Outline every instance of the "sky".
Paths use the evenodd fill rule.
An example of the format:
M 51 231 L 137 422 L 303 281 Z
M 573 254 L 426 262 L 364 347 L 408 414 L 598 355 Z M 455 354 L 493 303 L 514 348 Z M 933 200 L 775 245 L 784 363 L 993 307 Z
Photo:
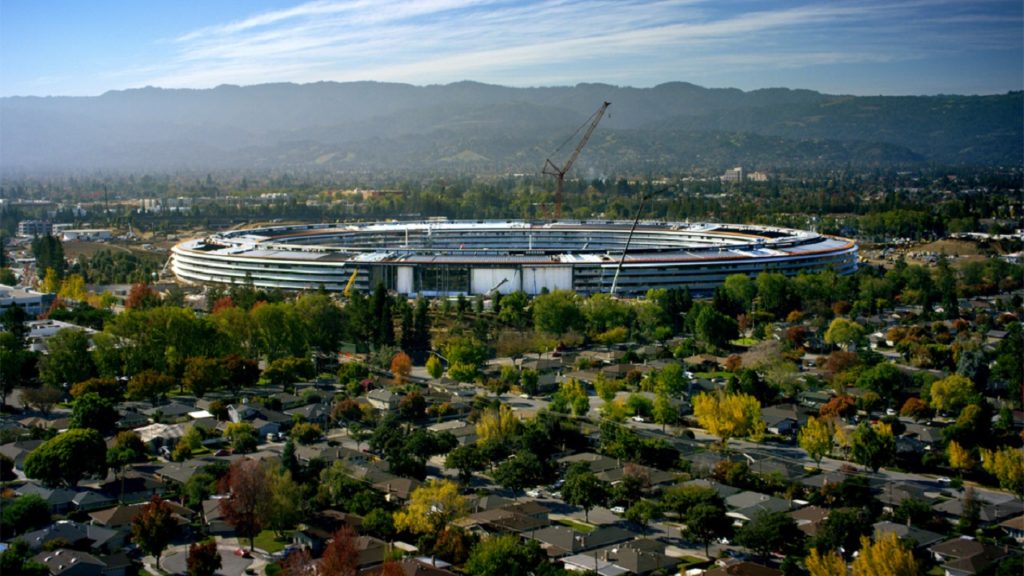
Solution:
M 0 95 L 97 95 L 110 90 L 155 86 L 169 88 L 208 88 L 223 84 L 248 85 L 272 82 L 377 81 L 429 85 L 469 80 L 508 86 L 562 86 L 596 82 L 640 88 L 674 81 L 747 90 L 771 87 L 805 88 L 833 94 L 872 95 L 991 94 L 1024 89 L 1024 3 L 1020 0 L 664 0 L 556 0 L 541 2 L 525 0 L 319 0 L 307 2 L 263 0 L 0 0 Z

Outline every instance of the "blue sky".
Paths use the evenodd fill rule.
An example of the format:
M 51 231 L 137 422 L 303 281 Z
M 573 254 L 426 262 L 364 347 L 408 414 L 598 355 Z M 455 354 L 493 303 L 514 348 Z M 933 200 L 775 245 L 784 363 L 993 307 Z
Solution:
M 0 0 L 0 95 L 95 95 L 110 90 L 152 85 L 173 88 L 205 88 L 223 84 L 374 80 L 424 85 L 469 80 L 513 86 L 547 86 L 594 82 L 643 87 L 684 80 L 703 86 L 751 89 L 782 86 L 842 94 L 988 94 L 1024 89 L 1024 3 L 1020 0 L 777 0 L 555 1 L 543 2 L 488 0 L 319 0 L 305 3 L 264 0 Z

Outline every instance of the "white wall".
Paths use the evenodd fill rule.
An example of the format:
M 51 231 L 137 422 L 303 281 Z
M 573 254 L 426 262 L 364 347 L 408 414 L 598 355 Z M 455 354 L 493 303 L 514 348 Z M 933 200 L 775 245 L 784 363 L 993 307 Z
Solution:
M 497 286 L 497 291 L 503 294 L 510 294 L 520 289 L 520 276 L 517 269 L 513 268 L 472 268 L 471 287 L 471 294 L 486 294 Z
M 558 266 L 552 266 L 550 267 L 527 267 L 523 269 L 523 290 L 528 294 L 534 295 L 541 293 L 542 289 L 546 287 L 551 291 L 558 289 L 572 289 L 573 285 L 572 283 L 573 279 L 572 267 Z

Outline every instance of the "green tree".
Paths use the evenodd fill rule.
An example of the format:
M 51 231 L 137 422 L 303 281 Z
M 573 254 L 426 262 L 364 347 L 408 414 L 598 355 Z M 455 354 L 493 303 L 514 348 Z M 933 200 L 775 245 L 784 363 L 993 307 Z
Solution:
M 84 330 L 66 328 L 58 331 L 48 342 L 49 353 L 41 360 L 39 368 L 40 378 L 45 384 L 59 388 L 72 385 L 85 380 L 95 375 L 95 368 L 89 354 L 89 337 Z
M 39 496 L 35 494 L 27 494 L 5 503 L 2 513 L 3 526 L 2 537 L 7 538 L 43 527 L 49 524 L 51 519 L 50 506 Z
M 50 576 L 50 571 L 48 566 L 32 559 L 32 554 L 26 542 L 21 539 L 16 539 L 4 552 L 0 553 L 0 573 L 7 575 L 12 574 L 23 576 Z
M 771 512 L 761 511 L 753 519 L 737 531 L 736 536 L 737 543 L 753 551 L 763 559 L 767 559 L 772 552 L 779 552 L 785 555 L 795 554 L 803 551 L 804 547 L 805 534 L 799 529 L 795 520 L 787 512 Z
M 62 279 L 66 268 L 63 245 L 59 239 L 48 234 L 34 238 L 31 244 L 31 249 L 36 261 L 36 270 L 42 270 L 54 269 L 58 279 Z
M 852 456 L 855 461 L 870 468 L 873 472 L 877 472 L 879 468 L 892 462 L 895 455 L 895 440 L 891 428 L 883 423 L 873 426 L 866 422 L 862 422 L 854 431 L 851 437 Z
M 198 356 L 187 359 L 182 379 L 182 383 L 186 390 L 198 397 L 203 397 L 206 393 L 223 388 L 230 382 L 228 370 L 220 360 L 204 356 Z
M 261 375 L 261 380 L 271 385 L 278 386 L 289 386 L 302 379 L 312 377 L 313 366 L 307 358 L 293 357 L 287 357 L 274 360 Z
M 472 550 L 464 568 L 465 572 L 471 576 L 532 576 L 543 573 L 549 561 L 536 540 L 525 541 L 514 535 L 503 535 L 481 540 Z
M 432 378 L 437 379 L 443 375 L 444 371 L 444 367 L 441 360 L 436 355 L 431 355 L 426 362 L 426 369 L 428 373 Z
M 851 320 L 842 317 L 838 317 L 832 320 L 824 336 L 825 342 L 831 345 L 849 348 L 861 342 L 865 335 L 865 330 L 861 325 Z
M 606 503 L 610 493 L 610 484 L 597 478 L 586 463 L 582 463 L 570 467 L 566 474 L 562 492 L 564 500 L 571 505 L 582 507 L 585 512 L 585 518 L 589 523 L 589 510 L 596 506 Z
M 283 537 L 285 530 L 292 528 L 302 519 L 306 510 L 304 504 L 306 500 L 303 487 L 293 479 L 291 472 L 286 470 L 282 472 L 272 467 L 266 467 L 266 481 L 270 498 L 266 504 L 265 518 L 267 527 L 275 531 L 278 537 Z
M 694 333 L 699 340 L 713 347 L 718 348 L 726 346 L 730 340 L 735 339 L 738 335 L 738 326 L 735 320 L 719 312 L 709 305 L 702 303 L 696 303 L 691 314 L 694 318 L 693 325 Z
M 725 513 L 725 506 L 709 502 L 703 502 L 695 505 L 688 510 L 685 519 L 685 533 L 705 545 L 705 555 L 709 555 L 709 543 L 716 538 L 728 536 L 732 530 L 731 520 Z
M 485 461 L 482 454 L 476 445 L 470 444 L 471 445 L 460 446 L 451 451 L 447 456 L 445 463 L 445 467 L 454 469 L 458 471 L 460 482 L 464 485 L 468 485 L 474 472 L 484 469 Z
M 161 556 L 163 551 L 177 534 L 179 530 L 179 526 L 169 503 L 158 496 L 153 496 L 149 502 L 132 521 L 132 529 L 133 541 L 144 551 L 156 557 L 156 565 L 159 570 Z
M 536 455 L 527 451 L 520 451 L 498 466 L 494 474 L 495 481 L 502 486 L 512 491 L 514 496 L 526 488 L 540 483 L 543 478 L 543 465 Z
M 631 506 L 626 509 L 625 516 L 626 519 L 639 525 L 645 534 L 651 522 L 658 520 L 662 517 L 662 508 L 657 502 L 647 499 L 640 499 Z
M 575 292 L 564 290 L 555 290 L 555 291 L 535 297 L 532 304 L 532 310 L 535 327 L 538 331 L 560 335 L 570 331 L 583 329 L 585 319 L 579 305 L 578 298 Z
M 105 474 L 107 469 L 106 460 L 106 445 L 102 437 L 96 430 L 85 428 L 69 430 L 45 442 L 29 453 L 25 460 L 24 466 L 25 472 L 28 477 L 37 479 L 49 486 L 65 485 L 72 488 L 87 474 Z
M 5 405 L 8 394 L 13 391 L 16 387 L 20 387 L 29 382 L 35 363 L 35 358 L 33 354 L 25 350 L 12 332 L 0 332 L 0 406 Z M 16 306 L 11 308 L 21 310 Z
M 118 414 L 112 402 L 96 393 L 91 392 L 80 396 L 72 403 L 72 414 L 69 424 L 70 428 L 89 428 L 94 429 L 105 435 L 115 430 Z

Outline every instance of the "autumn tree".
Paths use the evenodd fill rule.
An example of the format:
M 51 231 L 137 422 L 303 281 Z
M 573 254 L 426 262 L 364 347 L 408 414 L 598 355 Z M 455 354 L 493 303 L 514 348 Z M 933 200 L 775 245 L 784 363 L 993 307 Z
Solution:
M 844 347 L 848 349 L 862 341 L 865 335 L 865 329 L 861 325 L 854 321 L 841 317 L 837 317 L 832 320 L 824 336 L 824 341 L 829 345 Z
M 805 558 L 805 566 L 810 576 L 847 576 L 847 566 L 842 556 L 836 550 L 829 550 L 823 554 L 819 553 L 818 549 L 812 548 L 810 555 Z
M 756 439 L 764 432 L 765 424 L 761 417 L 761 406 L 757 399 L 744 393 L 730 393 L 719 391 L 713 394 L 702 393 L 695 397 L 693 402 L 694 414 L 700 426 L 721 439 L 721 446 L 725 448 L 730 438 L 749 436 Z
M 240 536 L 250 539 L 250 550 L 254 550 L 254 538 L 263 528 L 266 522 L 267 508 L 271 496 L 266 473 L 261 462 L 247 458 L 242 458 L 232 463 L 227 473 L 222 479 L 222 491 L 231 494 L 220 501 L 221 511 L 227 523 L 233 526 Z
M 124 388 L 113 378 L 91 378 L 75 384 L 70 390 L 70 395 L 76 399 L 86 393 L 95 393 L 102 397 L 115 402 L 121 401 L 124 397 Z
M 821 459 L 830 453 L 832 448 L 835 424 L 834 420 L 825 418 L 820 419 L 811 416 L 804 427 L 798 432 L 798 444 L 815 462 L 816 467 L 820 468 Z
M 982 449 L 982 465 L 984 470 L 996 477 L 1001 487 L 1018 495 L 1024 494 L 1024 452 L 1014 447 L 1007 446 L 995 451 Z
M 358 574 L 359 555 L 357 547 L 357 535 L 351 527 L 345 526 L 334 532 L 317 566 L 317 574 L 325 576 L 354 576 Z
M 214 576 L 218 570 L 222 569 L 222 560 L 217 548 L 216 540 L 212 538 L 203 542 L 194 542 L 189 546 L 187 560 L 187 572 L 188 576 Z
M 230 381 L 228 368 L 219 359 L 203 356 L 196 356 L 187 360 L 182 378 L 182 384 L 190 393 L 201 398 L 207 393 L 225 387 Z
M 894 531 L 877 535 L 874 544 L 865 536 L 861 536 L 861 550 L 852 565 L 852 576 L 916 576 L 920 573 L 918 563 L 912 551 L 905 547 Z
M 399 382 L 403 382 L 410 375 L 412 368 L 412 360 L 409 355 L 404 352 L 397 352 L 392 358 L 390 364 L 390 372 L 395 375 Z
M 930 390 L 930 406 L 936 410 L 946 412 L 958 412 L 965 406 L 972 403 L 977 396 L 973 383 L 967 378 L 958 374 L 954 374 L 932 383 Z
M 917 397 L 911 397 L 906 400 L 900 410 L 900 416 L 909 417 L 917 421 L 926 420 L 932 416 L 932 411 L 927 402 Z
M 498 408 L 485 411 L 478 419 L 475 428 L 478 446 L 483 446 L 490 442 L 507 443 L 515 436 L 520 426 L 519 420 L 509 406 L 502 404 Z
M 147 284 L 141 283 L 135 283 L 131 288 L 125 302 L 125 307 L 129 309 L 146 309 L 155 307 L 160 305 L 160 299 L 158 294 L 152 287 Z
M 458 485 L 452 481 L 432 479 L 414 489 L 405 508 L 394 514 L 395 529 L 408 531 L 417 534 L 434 534 L 454 520 L 465 515 L 469 509 L 465 498 L 459 494 Z
M 170 504 L 158 496 L 153 496 L 149 502 L 132 521 L 132 527 L 133 541 L 144 551 L 156 557 L 156 565 L 159 570 L 160 557 L 163 551 L 167 547 L 178 532 L 179 527 Z
M 28 477 L 37 479 L 49 486 L 62 485 L 73 488 L 87 474 L 105 474 L 107 469 L 106 458 L 107 448 L 102 436 L 95 429 L 83 428 L 69 430 L 45 442 L 29 453 L 25 460 L 24 469 Z
M 977 464 L 971 455 L 970 451 L 962 446 L 953 439 L 947 446 L 947 455 L 950 467 L 962 476 L 964 472 L 969 472 Z
M 151 369 L 149 370 L 144 370 L 134 375 L 128 382 L 126 395 L 129 399 L 136 400 L 147 400 L 155 405 L 159 400 L 163 396 L 172 390 L 174 385 L 174 378 Z

